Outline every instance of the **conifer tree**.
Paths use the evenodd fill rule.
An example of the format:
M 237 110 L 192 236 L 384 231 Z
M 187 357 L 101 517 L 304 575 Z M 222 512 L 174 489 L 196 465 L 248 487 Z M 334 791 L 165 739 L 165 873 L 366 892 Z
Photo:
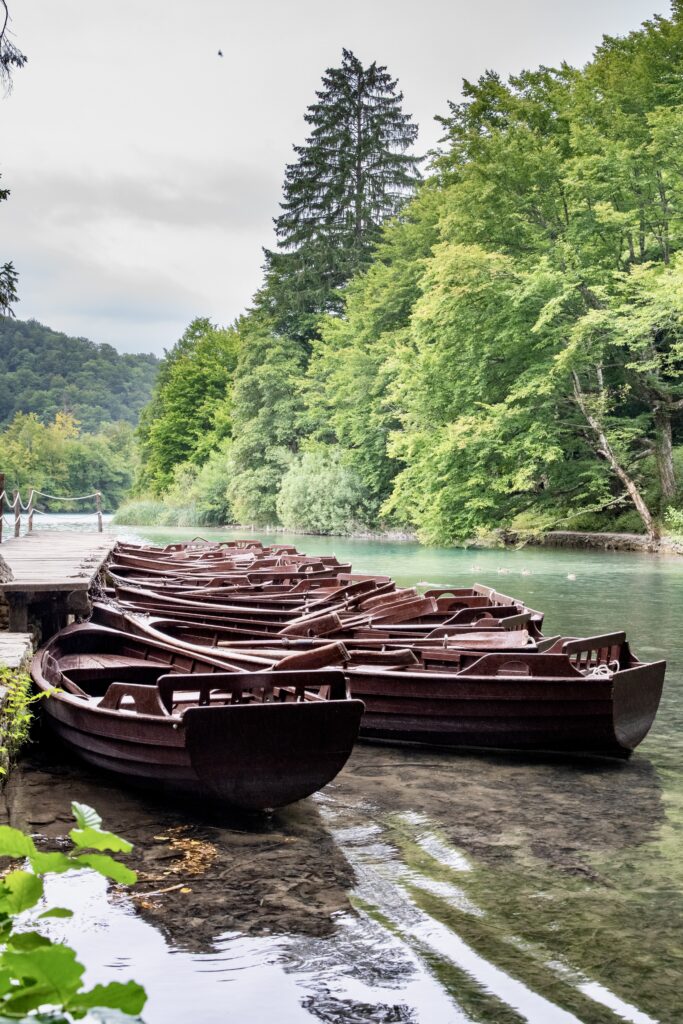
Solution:
M 373 62 L 366 69 L 351 51 L 344 49 L 341 67 L 326 70 L 316 102 L 309 107 L 304 119 L 313 128 L 304 145 L 294 147 L 297 160 L 286 167 L 282 212 L 275 220 L 278 251 L 266 251 L 266 284 L 257 298 L 257 305 L 272 316 L 277 332 L 304 341 L 313 337 L 319 314 L 341 309 L 340 288 L 357 272 L 368 266 L 384 220 L 398 213 L 417 183 L 419 160 L 409 152 L 417 137 L 417 127 L 402 109 L 403 96 L 385 67 Z

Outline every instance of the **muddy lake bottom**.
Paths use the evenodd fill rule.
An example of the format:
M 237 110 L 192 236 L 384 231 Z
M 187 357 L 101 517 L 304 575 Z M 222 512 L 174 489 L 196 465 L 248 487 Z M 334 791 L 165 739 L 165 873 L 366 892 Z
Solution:
M 683 703 L 681 699 L 683 560 L 638 554 L 564 551 L 434 551 L 411 544 L 294 537 L 299 549 L 348 557 L 359 571 L 391 572 L 401 583 L 488 583 L 546 611 L 546 632 L 579 636 L 624 627 L 642 659 L 669 659 L 665 695 L 654 730 L 629 762 L 548 759 L 359 744 L 337 780 L 314 797 L 272 815 L 232 817 L 166 803 L 120 788 L 48 743 L 34 742 L 7 784 L 3 820 L 33 833 L 46 848 L 57 847 L 70 828 L 69 802 L 75 799 L 97 807 L 107 827 L 136 844 L 128 861 L 140 875 L 133 890 L 120 890 L 85 872 L 51 879 L 47 898 L 76 912 L 73 919 L 51 923 L 51 934 L 75 945 L 90 982 L 136 978 L 149 992 L 143 1019 L 149 1024 L 252 1022 L 463 1024 L 677 1023 L 683 1020 L 680 980 L 683 964 Z M 191 535 L 190 531 L 137 531 L 158 543 Z

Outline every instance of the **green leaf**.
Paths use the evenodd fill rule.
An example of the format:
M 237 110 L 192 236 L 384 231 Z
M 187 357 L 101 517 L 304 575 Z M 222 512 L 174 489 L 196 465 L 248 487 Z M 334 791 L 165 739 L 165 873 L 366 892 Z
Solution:
M 12 1012 L 24 1012 L 48 1004 L 62 1006 L 70 1001 L 79 988 L 84 968 L 76 959 L 76 954 L 72 949 L 60 943 L 24 952 L 15 952 L 7 949 L 2 956 L 2 967 L 10 971 L 13 977 L 28 982 L 5 1000 L 1 1007 Z
M 4 879 L 0 891 L 0 911 L 11 914 L 17 914 L 32 907 L 39 901 L 43 894 L 43 880 L 31 873 L 21 870 L 10 872 Z
M 81 848 L 87 848 L 96 850 L 129 853 L 133 848 L 131 843 L 112 833 L 93 828 L 88 827 L 80 829 L 73 829 L 69 834 L 74 845 Z
M 48 853 L 36 852 L 30 856 L 30 862 L 33 869 L 37 874 L 43 874 L 48 872 L 59 873 L 74 869 L 78 866 L 74 864 L 73 859 L 60 852 L 52 852 Z
M 85 854 L 71 859 L 74 865 L 89 867 L 104 876 L 122 884 L 131 885 L 137 881 L 136 873 L 106 854 Z
M 30 951 L 37 948 L 52 945 L 51 940 L 34 931 L 16 933 L 11 936 L 9 943 L 12 950 L 19 951 Z
M 102 823 L 102 818 L 93 808 L 86 804 L 76 802 L 72 802 L 71 807 L 72 813 L 80 829 L 92 828 L 93 829 L 98 829 Z
M 46 918 L 69 918 L 73 916 L 73 911 L 66 908 L 56 907 L 45 911 L 39 915 L 39 919 Z
M 0 856 L 6 856 L 14 858 L 29 856 L 35 852 L 35 846 L 32 839 L 17 829 L 7 826 L 0 826 Z
M 66 1008 L 77 1012 L 96 1007 L 103 1007 L 119 1010 L 132 1016 L 137 1016 L 144 1006 L 147 998 L 144 988 L 133 981 L 125 983 L 113 982 L 106 985 L 96 985 L 90 991 L 77 994 Z

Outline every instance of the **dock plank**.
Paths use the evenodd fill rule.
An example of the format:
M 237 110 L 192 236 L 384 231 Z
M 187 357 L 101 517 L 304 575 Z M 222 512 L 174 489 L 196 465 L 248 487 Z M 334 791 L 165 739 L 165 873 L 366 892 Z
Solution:
M 99 533 L 62 532 L 56 531 L 36 531 L 25 536 L 8 540 L 0 548 L 4 560 L 12 572 L 12 579 L 0 584 L 0 593 L 13 593 L 70 592 L 88 589 L 114 545 L 114 539 Z

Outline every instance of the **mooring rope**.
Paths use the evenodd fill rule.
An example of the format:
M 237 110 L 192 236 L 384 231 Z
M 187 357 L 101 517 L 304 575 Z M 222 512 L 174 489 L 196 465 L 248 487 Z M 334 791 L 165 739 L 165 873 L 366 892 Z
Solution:
M 44 497 L 49 499 L 61 501 L 81 501 L 96 498 L 99 492 L 94 492 L 90 494 L 75 497 L 57 496 L 36 490 L 32 493 L 36 495 Z
M 102 533 L 102 521 L 101 492 L 98 491 L 78 496 L 59 496 L 40 491 L 34 488 L 30 488 L 27 503 L 24 502 L 19 491 L 13 492 L 11 499 L 5 488 L 0 493 L 0 524 L 3 528 L 7 526 L 16 530 L 18 521 L 20 522 L 22 513 L 29 515 L 29 533 L 32 529 L 32 518 L 34 514 L 46 516 L 47 512 L 34 506 L 35 497 L 42 497 L 49 500 L 64 502 L 80 502 L 94 499 L 98 499 L 97 507 L 95 511 L 83 513 L 85 517 L 98 517 L 98 530 Z M 9 511 L 8 513 L 3 511 L 3 502 Z

